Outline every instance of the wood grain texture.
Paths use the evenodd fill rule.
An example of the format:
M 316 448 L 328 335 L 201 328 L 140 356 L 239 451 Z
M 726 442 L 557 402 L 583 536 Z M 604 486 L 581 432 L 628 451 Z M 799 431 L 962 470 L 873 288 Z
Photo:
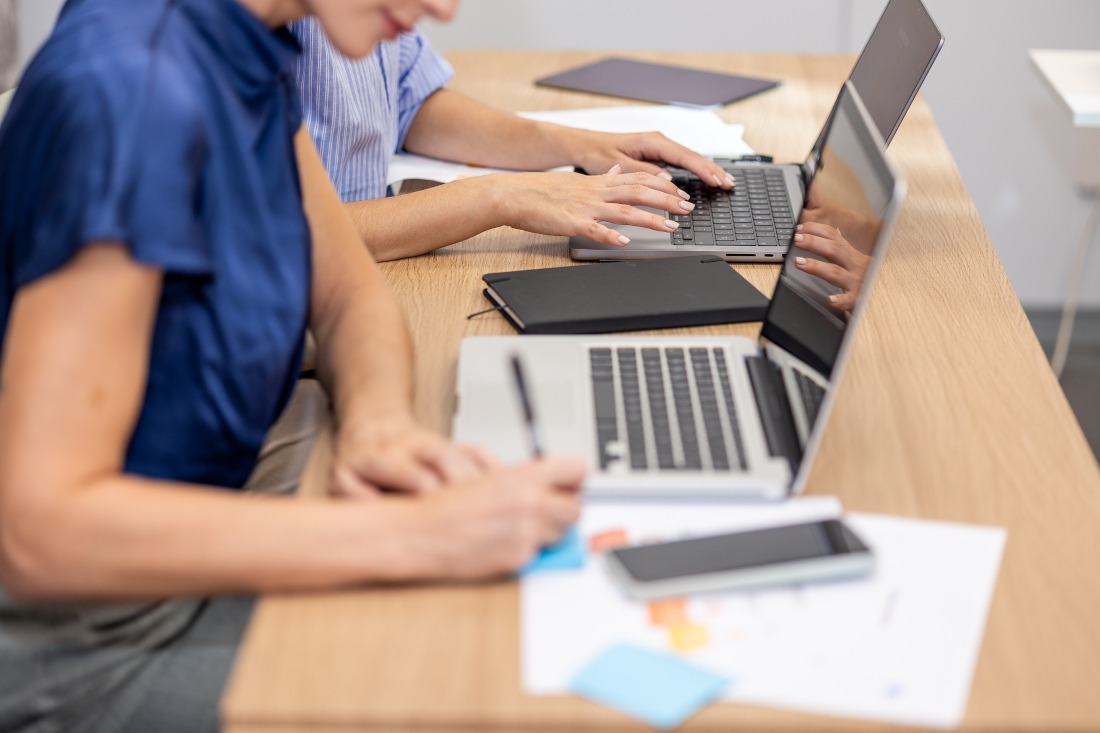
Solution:
M 909 183 L 909 196 L 851 359 L 810 483 L 810 493 L 837 493 L 848 510 L 1006 526 L 1008 539 L 963 729 L 975 731 L 1079 731 L 1100 729 L 1100 572 L 1100 471 L 1029 327 L 926 104 L 919 98 L 892 144 L 890 154 Z M 603 731 L 644 729 L 617 713 L 576 698 L 530 698 L 519 691 L 518 586 L 503 581 L 472 586 L 405 587 L 266 599 L 259 605 L 223 706 L 227 729 L 238 733 L 417 729 L 418 733 L 448 730 Z M 432 255 L 383 265 L 406 310 L 418 345 L 416 413 L 427 423 L 445 431 L 450 424 L 457 345 L 462 335 L 512 332 L 497 313 L 467 322 L 464 315 L 486 307 L 479 281 L 484 272 L 566 264 L 565 240 L 500 229 Z M 747 124 L 746 140 L 757 149 L 787 161 L 804 158 L 853 60 L 835 56 L 638 54 L 639 58 L 783 79 L 783 87 L 722 109 L 724 119 Z M 457 72 L 454 88 L 508 109 L 552 109 L 624 103 L 599 97 L 535 88 L 533 78 L 598 57 L 597 53 L 451 53 Z M 716 705 L 689 721 L 688 730 L 861 731 L 893 730 L 892 726 L 733 705 Z M 737 266 L 762 291 L 769 293 L 777 272 L 769 266 Z M 754 335 L 754 324 L 697 330 Z M 315 482 L 326 478 L 322 458 L 310 470 Z

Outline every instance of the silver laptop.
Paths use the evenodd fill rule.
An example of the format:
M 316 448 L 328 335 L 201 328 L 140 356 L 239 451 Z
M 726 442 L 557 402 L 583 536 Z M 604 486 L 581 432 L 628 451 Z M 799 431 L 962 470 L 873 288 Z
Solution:
M 778 262 L 784 255 L 803 204 L 804 193 L 813 176 L 820 153 L 820 146 L 832 117 L 831 113 L 804 163 L 774 164 L 769 162 L 726 160 L 719 161 L 737 181 L 732 192 L 712 188 L 684 169 L 670 168 L 675 183 L 690 194 L 696 209 L 688 214 L 656 212 L 680 223 L 679 229 L 670 234 L 634 226 L 612 225 L 632 240 L 629 245 L 621 248 L 577 236 L 570 239 L 570 255 L 577 260 L 640 259 L 707 253 L 732 261 Z M 881 137 L 889 144 L 943 45 L 943 37 L 920 0 L 890 0 L 849 76 L 861 96 Z
M 865 273 L 846 291 L 796 268 L 795 257 L 814 257 L 798 247 L 785 262 L 763 324 L 759 343 L 744 337 L 521 336 L 464 338 L 460 349 L 454 439 L 488 446 L 504 460 L 520 460 L 530 454 L 521 401 L 512 388 L 511 359 L 516 355 L 524 365 L 529 392 L 547 452 L 586 456 L 592 469 L 585 489 L 591 496 L 777 498 L 802 491 L 862 311 L 884 255 L 905 189 L 883 151 L 883 141 L 849 81 L 841 92 L 810 189 L 815 211 L 841 227 L 851 248 L 852 273 Z M 851 312 L 830 306 L 831 295 L 854 298 Z

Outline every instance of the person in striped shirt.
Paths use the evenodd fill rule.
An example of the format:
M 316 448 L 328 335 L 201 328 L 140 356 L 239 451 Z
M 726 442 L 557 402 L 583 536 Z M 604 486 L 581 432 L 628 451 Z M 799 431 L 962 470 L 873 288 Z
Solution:
M 628 245 L 630 240 L 602 222 L 638 225 L 667 232 L 676 226 L 665 217 L 636 207 L 645 206 L 662 211 L 690 211 L 691 205 L 656 160 L 686 168 L 719 187 L 730 188 L 734 181 L 720 166 L 657 133 L 623 134 L 598 133 L 527 120 L 488 106 L 445 87 L 454 72 L 418 31 L 408 28 L 361 60 L 349 60 L 334 49 L 314 20 L 294 23 L 290 29 L 304 49 L 294 71 L 309 128 L 326 168 L 363 239 L 378 261 L 424 254 L 501 225 L 552 235 L 579 235 L 615 245 Z M 387 196 L 386 171 L 392 154 L 402 150 L 441 159 L 493 167 L 532 170 L 571 165 L 598 175 L 558 172 L 520 173 L 474 177 L 405 196 Z

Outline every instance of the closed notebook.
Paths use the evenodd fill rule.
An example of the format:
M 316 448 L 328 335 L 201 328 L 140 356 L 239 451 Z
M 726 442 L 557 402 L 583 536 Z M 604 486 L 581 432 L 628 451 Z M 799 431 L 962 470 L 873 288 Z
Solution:
M 707 325 L 762 320 L 769 300 L 719 257 L 702 255 L 661 259 L 614 262 L 486 274 L 483 278 L 487 286 L 484 293 L 520 332 L 531 334 L 581 334 Z

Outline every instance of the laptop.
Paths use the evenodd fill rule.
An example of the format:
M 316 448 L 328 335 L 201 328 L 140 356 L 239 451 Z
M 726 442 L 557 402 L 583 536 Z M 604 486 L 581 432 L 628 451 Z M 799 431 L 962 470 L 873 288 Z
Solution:
M 530 454 L 520 397 L 512 390 L 511 359 L 520 358 L 541 436 L 548 453 L 587 456 L 591 470 L 585 490 L 592 497 L 717 497 L 777 499 L 803 490 L 866 299 L 882 262 L 905 188 L 885 156 L 883 142 L 851 82 L 846 82 L 835 108 L 810 191 L 817 212 L 842 228 L 851 247 L 852 273 L 864 272 L 860 285 L 850 284 L 847 292 L 796 267 L 796 257 L 817 258 L 796 246 L 784 263 L 757 342 L 743 337 L 520 336 L 468 337 L 461 344 L 456 388 L 457 402 L 453 433 L 455 440 L 487 445 L 505 461 L 521 460 Z M 830 295 L 854 298 L 849 312 L 830 305 Z
M 711 188 L 685 169 L 669 168 L 675 184 L 688 193 L 696 207 L 692 212 L 656 212 L 681 224 L 672 234 L 629 225 L 612 225 L 632 241 L 627 247 L 617 247 L 578 236 L 570 238 L 570 254 L 576 260 L 639 259 L 705 254 L 721 256 L 728 261 L 779 262 L 785 254 L 802 206 L 805 191 L 813 177 L 822 141 L 832 118 L 831 113 L 804 163 L 776 164 L 759 160 L 718 160 L 736 181 L 733 191 Z M 881 137 L 889 144 L 940 51 L 944 38 L 920 0 L 890 0 L 848 78 L 861 96 Z

